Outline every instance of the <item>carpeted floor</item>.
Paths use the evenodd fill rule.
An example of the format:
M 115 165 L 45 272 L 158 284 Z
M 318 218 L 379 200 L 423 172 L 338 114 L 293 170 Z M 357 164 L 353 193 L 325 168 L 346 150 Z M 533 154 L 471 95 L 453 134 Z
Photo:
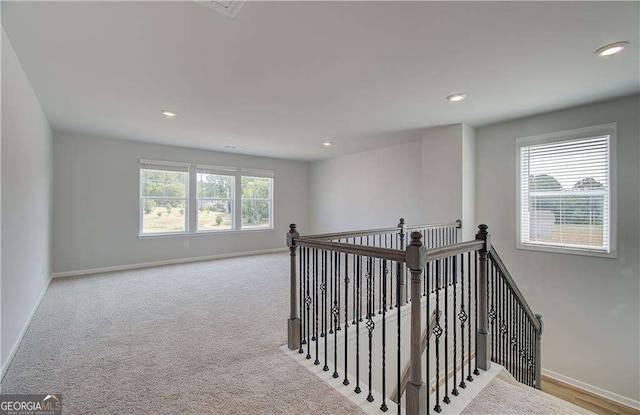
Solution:
M 288 311 L 288 254 L 282 253 L 55 280 L 51 284 L 2 383 L 2 393 L 62 393 L 64 414 L 350 414 L 363 412 L 278 349 L 286 340 L 286 322 Z

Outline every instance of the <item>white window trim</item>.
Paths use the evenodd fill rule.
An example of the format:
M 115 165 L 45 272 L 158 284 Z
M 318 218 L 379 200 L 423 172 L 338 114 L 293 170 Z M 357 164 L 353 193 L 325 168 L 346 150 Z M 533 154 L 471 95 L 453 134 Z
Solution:
M 139 218 L 138 239 L 148 239 L 172 237 L 181 237 L 228 234 L 270 232 L 275 230 L 274 206 L 275 202 L 275 172 L 270 170 L 247 168 L 184 162 L 144 159 L 140 158 L 138 166 L 138 182 Z M 142 232 L 143 224 L 142 201 L 140 177 L 140 171 L 143 165 L 162 167 L 178 167 L 187 168 L 188 180 L 186 192 L 187 208 L 185 212 L 185 220 L 186 230 L 177 232 L 147 233 Z M 232 202 L 234 211 L 233 228 L 222 230 L 197 230 L 197 223 L 198 212 L 197 203 L 197 172 L 198 168 L 214 171 L 218 171 L 214 174 L 234 176 L 235 180 L 234 196 Z M 242 204 L 241 185 L 242 176 L 271 178 L 270 219 L 270 227 L 242 227 L 242 213 L 241 208 Z
M 195 164 L 195 206 L 194 213 L 195 221 L 192 233 L 197 234 L 213 234 L 238 232 L 237 221 L 236 217 L 237 213 L 236 204 L 237 206 L 238 173 L 241 169 L 235 167 L 200 164 Z M 198 223 L 200 213 L 197 206 L 198 202 L 197 191 L 197 175 L 199 169 L 206 170 L 215 175 L 234 177 L 234 188 L 232 189 L 231 206 L 231 215 L 232 219 L 231 224 L 231 229 L 222 229 L 218 230 L 212 229 L 208 229 L 198 230 Z M 203 199 L 222 200 L 224 199 L 208 198 Z
M 515 147 L 516 187 L 516 249 L 566 254 L 610 258 L 617 258 L 617 162 L 617 123 L 611 123 L 533 136 L 517 138 Z M 609 135 L 609 205 L 609 252 L 604 252 L 587 248 L 580 248 L 553 246 L 547 246 L 540 244 L 523 244 L 521 238 L 521 189 L 521 160 L 520 149 L 525 146 L 592 137 Z
M 168 161 L 153 160 L 143 159 L 139 159 L 138 170 L 138 179 L 139 221 L 138 238 L 141 239 L 166 236 L 183 236 L 189 234 L 191 201 L 190 191 L 191 173 L 191 163 Z M 143 185 L 140 181 L 140 173 L 144 165 L 153 166 L 147 168 L 157 167 L 161 169 L 163 167 L 181 167 L 187 169 L 187 180 L 185 192 L 186 207 L 185 212 L 185 231 L 148 233 L 143 233 L 143 207 L 141 190 Z
M 237 203 L 238 207 L 237 229 L 244 231 L 251 232 L 263 230 L 275 230 L 275 219 L 273 214 L 274 210 L 274 202 L 275 174 L 273 171 L 252 169 L 241 169 L 239 173 L 240 180 L 237 180 L 238 184 L 237 185 L 238 194 L 240 199 L 239 203 Z M 246 177 L 252 177 L 267 178 L 271 179 L 270 199 L 259 198 L 249 199 L 250 200 L 266 200 L 270 201 L 270 227 L 242 227 L 242 195 L 241 180 L 243 176 Z

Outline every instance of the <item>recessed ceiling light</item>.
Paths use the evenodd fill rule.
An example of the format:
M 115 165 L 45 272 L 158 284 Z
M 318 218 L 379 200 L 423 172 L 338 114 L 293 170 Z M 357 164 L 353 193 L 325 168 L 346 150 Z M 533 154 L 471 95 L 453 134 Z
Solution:
M 455 94 L 454 94 L 447 96 L 447 100 L 451 101 L 452 102 L 457 102 L 461 101 L 465 99 L 466 95 L 461 93 L 457 93 Z
M 610 56 L 618 53 L 625 49 L 626 46 L 630 43 L 626 41 L 622 41 L 606 45 L 596 50 L 595 54 L 602 57 Z
M 166 116 L 169 117 L 173 117 L 177 116 L 177 113 L 173 111 L 167 110 L 161 110 L 161 113 Z
M 334 143 L 327 141 L 326 141 L 322 143 L 324 145 L 322 146 L 327 146 L 327 147 L 332 145 Z

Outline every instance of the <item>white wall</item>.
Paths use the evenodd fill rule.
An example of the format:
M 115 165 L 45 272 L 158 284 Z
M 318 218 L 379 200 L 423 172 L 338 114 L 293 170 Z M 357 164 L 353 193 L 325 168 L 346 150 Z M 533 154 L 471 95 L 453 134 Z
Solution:
M 1 176 L 1 246 L 2 252 L 1 279 L 1 357 L 3 374 L 9 358 L 14 351 L 32 314 L 48 284 L 50 272 L 51 183 L 51 130 L 26 76 L 4 31 L 2 31 L 2 99 Z
M 450 222 L 457 219 L 462 219 L 463 226 L 462 233 L 463 240 L 473 239 L 477 229 L 475 217 L 475 131 L 471 126 L 463 124 L 453 124 L 425 129 L 422 134 L 422 148 L 423 204 L 429 223 L 437 223 Z
M 309 163 L 247 156 L 151 144 L 55 131 L 53 142 L 54 164 L 54 224 L 52 252 L 54 273 L 59 273 L 241 252 L 286 248 L 286 234 L 289 224 L 294 222 L 303 228 L 308 228 L 308 213 Z M 275 230 L 250 231 L 220 234 L 203 234 L 139 239 L 139 158 L 267 169 L 275 171 L 274 192 L 274 218 Z
M 475 214 L 475 171 L 473 162 L 475 158 L 475 137 L 473 128 L 462 124 L 429 128 L 422 131 L 419 141 L 327 159 L 313 163 L 311 169 L 311 233 L 339 231 L 396 226 L 399 217 L 404 217 L 408 225 L 450 222 L 463 218 L 463 236 L 472 239 L 476 229 Z
M 467 240 L 474 239 L 477 229 L 478 222 L 476 220 L 476 138 L 475 129 L 463 123 L 462 130 L 462 214 L 463 227 L 462 232 L 463 240 Z
M 422 135 L 422 166 L 423 186 L 422 190 L 424 199 L 423 205 L 427 211 L 427 215 L 430 223 L 440 223 L 462 218 L 462 123 L 426 129 Z
M 314 162 L 311 167 L 311 190 L 310 194 L 311 228 L 298 228 L 304 234 L 397 226 L 399 218 L 404 217 L 408 224 L 421 224 L 427 220 L 422 204 L 421 141 L 409 143 Z
M 639 307 L 640 287 L 639 257 L 640 213 L 639 126 L 640 98 L 636 96 L 605 102 L 484 127 L 477 130 L 477 204 L 478 220 L 487 224 L 494 244 L 533 310 L 544 315 L 545 331 L 543 338 L 543 368 L 635 400 L 640 400 L 640 311 Z M 515 138 L 602 124 L 617 121 L 618 129 L 618 230 L 618 258 L 613 259 L 539 252 L 516 249 L 516 203 Z

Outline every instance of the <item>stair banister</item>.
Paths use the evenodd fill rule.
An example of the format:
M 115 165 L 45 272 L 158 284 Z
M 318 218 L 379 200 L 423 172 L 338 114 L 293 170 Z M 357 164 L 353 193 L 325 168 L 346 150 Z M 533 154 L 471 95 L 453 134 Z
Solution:
M 486 371 L 490 369 L 491 365 L 490 346 L 490 340 L 488 331 L 489 321 L 487 302 L 488 296 L 488 262 L 487 255 L 491 248 L 490 237 L 487 231 L 488 225 L 481 224 L 475 239 L 484 241 L 484 246 L 478 251 L 479 257 L 479 269 L 477 286 L 478 292 L 478 326 L 476 336 L 476 362 L 478 368 Z
M 426 413 L 427 409 L 426 404 L 426 386 L 422 378 L 421 357 L 422 353 L 421 346 L 422 329 L 421 314 L 421 304 L 422 294 L 421 290 L 423 271 L 426 266 L 426 257 L 427 251 L 421 240 L 423 235 L 419 232 L 411 232 L 411 241 L 406 249 L 406 263 L 411 275 L 411 332 L 410 355 L 410 377 L 406 391 L 407 395 L 406 410 L 407 415 L 416 415 Z
M 300 339 L 301 321 L 298 312 L 297 285 L 296 258 L 296 248 L 295 238 L 300 237 L 295 224 L 291 224 L 289 232 L 287 234 L 287 244 L 290 250 L 290 317 L 288 321 L 288 348 L 291 350 L 299 349 L 300 345 Z

